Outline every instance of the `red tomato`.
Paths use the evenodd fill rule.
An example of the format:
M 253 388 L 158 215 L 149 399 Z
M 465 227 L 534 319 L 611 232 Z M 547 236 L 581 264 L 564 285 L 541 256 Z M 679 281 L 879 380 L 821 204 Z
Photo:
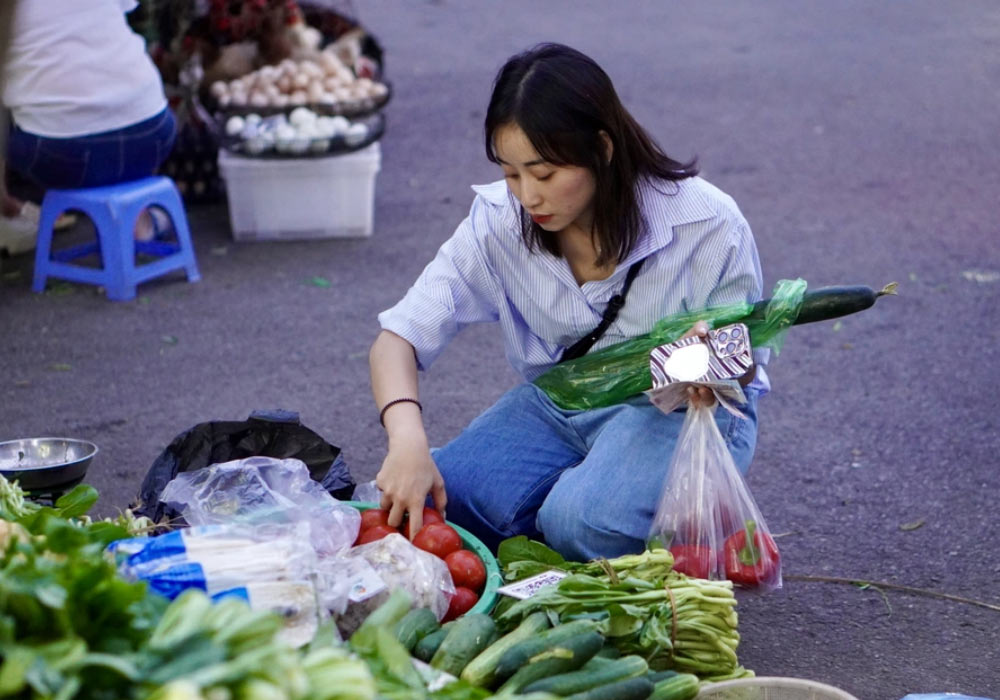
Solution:
M 423 526 L 435 522 L 440 523 L 445 523 L 444 519 L 438 511 L 433 508 L 427 507 L 423 507 Z M 399 528 L 400 533 L 409 539 L 410 535 L 409 517 L 407 517 Z
M 456 618 L 466 613 L 477 603 L 479 598 L 475 591 L 465 587 L 458 586 L 450 601 L 448 610 L 442 621 L 445 622 Z
M 465 587 L 477 591 L 481 591 L 486 581 L 486 570 L 482 560 L 473 552 L 465 549 L 461 549 L 448 554 L 445 558 L 445 562 L 451 574 L 455 586 Z
M 414 545 L 443 559 L 449 554 L 462 548 L 461 538 L 455 530 L 445 523 L 431 523 L 422 527 L 413 540 Z
M 387 525 L 373 525 L 373 526 L 361 532 L 355 543 L 357 545 L 366 544 L 381 539 L 386 536 L 392 534 L 398 534 L 397 530 Z
M 370 509 L 361 512 L 361 520 L 360 531 L 364 531 L 375 525 L 388 525 L 389 511 L 382 509 Z

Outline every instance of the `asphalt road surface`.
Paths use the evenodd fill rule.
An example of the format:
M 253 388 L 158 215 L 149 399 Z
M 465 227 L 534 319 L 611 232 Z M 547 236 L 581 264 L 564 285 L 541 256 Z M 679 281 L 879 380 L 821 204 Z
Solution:
M 1000 618 L 998 368 L 1000 268 L 1000 6 L 993 2 L 763 0 L 758 2 L 365 2 L 357 3 L 361 20 L 383 43 L 393 91 L 376 190 L 374 235 L 369 239 L 237 244 L 231 238 L 225 205 L 190 209 L 203 281 L 193 285 L 174 278 L 147 283 L 134 303 L 112 303 L 89 287 L 56 284 L 45 295 L 30 292 L 31 254 L 3 260 L 0 306 L 0 438 L 63 435 L 94 440 L 102 449 L 87 477 L 100 491 L 102 515 L 127 506 L 156 455 L 180 432 L 201 421 L 242 418 L 258 407 L 298 410 L 303 422 L 340 447 L 359 482 L 373 478 L 386 448 L 368 387 L 367 349 L 377 332 L 375 314 L 395 302 L 466 213 L 473 197 L 468 185 L 500 177 L 482 153 L 481 122 L 494 73 L 509 55 L 542 40 L 559 40 L 589 53 L 610 72 L 627 107 L 679 159 L 698 156 L 705 177 L 735 197 L 755 232 L 769 290 L 778 279 L 802 277 L 812 285 L 899 283 L 899 294 L 854 317 L 793 329 L 770 369 L 774 390 L 762 402 L 759 444 L 749 482 L 784 552 L 785 586 L 766 597 L 740 596 L 741 661 L 760 675 L 808 678 L 830 683 L 864 700 L 896 700 L 911 692 L 949 691 L 1000 698 Z M 440 445 L 517 380 L 504 362 L 495 327 L 463 332 L 425 376 L 421 392 L 430 438 Z M 811 577 L 884 582 L 883 588 L 804 580 Z M 905 586 L 956 596 L 954 601 L 895 589 Z

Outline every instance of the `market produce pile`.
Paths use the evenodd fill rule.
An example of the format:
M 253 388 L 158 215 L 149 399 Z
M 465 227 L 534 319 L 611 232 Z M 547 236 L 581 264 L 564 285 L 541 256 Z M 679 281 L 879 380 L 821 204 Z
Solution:
M 522 600 L 504 596 L 492 612 L 459 612 L 426 603 L 440 599 L 441 580 L 432 581 L 435 591 L 414 596 L 413 569 L 407 587 L 396 587 L 365 602 L 363 620 L 344 635 L 336 611 L 326 611 L 309 638 L 291 643 L 282 633 L 288 621 L 275 611 L 255 608 L 237 596 L 212 596 L 193 587 L 180 591 L 172 601 L 142 580 L 129 580 L 121 574 L 121 544 L 157 540 L 151 521 L 129 515 L 97 521 L 85 516 L 98 498 L 94 488 L 81 484 L 50 507 L 27 501 L 19 488 L 0 477 L 0 647 L 0 696 L 23 698 L 131 698 L 228 700 L 232 698 L 302 699 L 375 698 L 399 699 L 524 697 L 693 699 L 701 682 L 753 675 L 737 662 L 738 636 L 732 583 L 691 578 L 672 570 L 672 554 L 662 549 L 587 563 L 569 562 L 543 544 L 518 537 L 503 542 L 498 553 L 506 581 L 516 581 L 556 571 L 563 579 Z M 453 592 L 452 570 L 471 591 L 482 587 L 482 571 L 452 540 L 436 521 L 421 543 L 444 558 L 418 548 L 397 532 L 348 548 L 347 555 L 373 547 L 391 547 L 431 558 Z M 366 530 L 381 526 L 379 513 L 371 508 Z

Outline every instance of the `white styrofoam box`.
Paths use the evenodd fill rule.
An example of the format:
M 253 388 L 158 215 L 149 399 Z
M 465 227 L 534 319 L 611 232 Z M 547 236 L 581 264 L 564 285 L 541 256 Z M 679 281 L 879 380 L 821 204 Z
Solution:
M 376 142 L 354 153 L 321 157 L 274 159 L 241 157 L 219 149 L 219 171 L 226 184 L 232 232 L 235 240 L 295 240 L 340 237 L 366 237 L 372 235 L 375 177 L 380 168 L 380 144 Z

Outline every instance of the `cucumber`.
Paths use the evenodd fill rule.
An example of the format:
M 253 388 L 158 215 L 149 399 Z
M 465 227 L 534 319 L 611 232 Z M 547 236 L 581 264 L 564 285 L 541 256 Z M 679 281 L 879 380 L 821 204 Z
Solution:
M 516 671 L 527 663 L 529 659 L 566 640 L 586 632 L 595 631 L 598 626 L 596 622 L 589 620 L 578 620 L 558 625 L 512 646 L 503 653 L 496 665 L 494 674 L 496 679 L 503 681 L 512 676 Z
M 644 677 L 634 677 L 598 686 L 586 691 L 567 696 L 567 700 L 647 700 L 655 690 L 653 684 Z
M 605 639 L 598 631 L 590 630 L 564 640 L 532 657 L 501 685 L 498 691 L 499 695 L 518 693 L 527 686 L 544 678 L 577 670 L 593 657 L 603 645 Z
M 618 659 L 611 660 L 592 666 L 593 659 L 578 670 L 541 679 L 524 687 L 522 692 L 547 692 L 561 696 L 568 696 L 611 683 L 645 675 L 649 669 L 645 659 L 635 654 Z M 649 691 L 652 692 L 653 683 L 649 680 Z
M 531 614 L 524 618 L 516 628 L 496 641 L 484 650 L 465 666 L 461 674 L 461 679 L 480 687 L 490 687 L 494 682 L 496 666 L 504 653 L 517 643 L 531 638 L 549 627 L 548 617 L 545 612 L 540 611 Z
M 650 670 L 646 675 L 649 680 L 655 684 L 659 683 L 660 681 L 675 677 L 681 673 L 673 670 L 654 671 Z
M 497 634 L 495 622 L 488 614 L 467 614 L 458 619 L 449 631 L 433 656 L 430 663 L 432 667 L 458 677 L 469 662 L 495 641 Z
M 793 325 L 798 325 L 831 319 L 861 311 L 873 306 L 880 296 L 896 294 L 897 283 L 890 283 L 878 292 L 867 286 L 834 286 L 818 288 L 804 294 L 798 315 Z M 745 319 L 762 320 L 770 298 L 756 303 L 751 313 Z
M 454 623 L 450 622 L 442 626 L 437 630 L 428 634 L 419 640 L 412 651 L 413 656 L 425 662 L 429 663 L 452 627 Z
M 649 696 L 650 700 L 691 700 L 697 696 L 699 691 L 699 680 L 696 675 L 688 673 L 678 673 L 673 676 L 660 681 L 655 684 L 652 694 Z
M 598 652 L 597 657 L 608 659 L 616 659 L 622 656 L 620 650 L 613 646 L 606 646 Z
M 411 653 L 418 640 L 440 628 L 435 612 L 426 608 L 417 608 L 411 610 L 393 626 L 393 632 L 398 641 Z

